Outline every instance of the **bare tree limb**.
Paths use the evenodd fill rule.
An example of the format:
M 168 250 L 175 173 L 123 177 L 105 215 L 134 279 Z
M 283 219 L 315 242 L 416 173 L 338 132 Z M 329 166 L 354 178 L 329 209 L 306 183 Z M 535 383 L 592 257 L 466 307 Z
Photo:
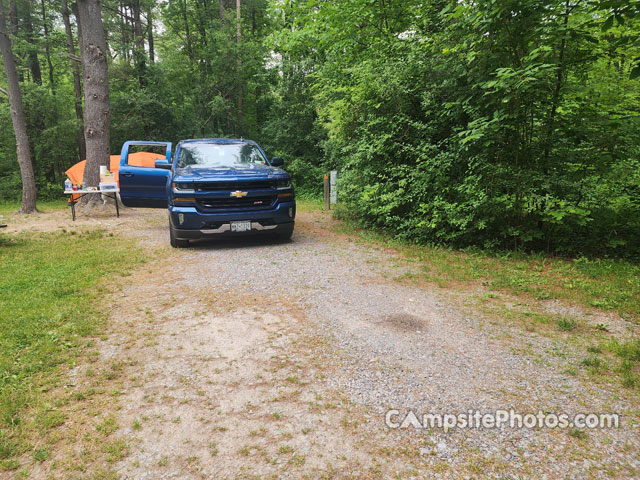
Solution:
M 82 63 L 82 58 L 76 55 L 71 54 L 67 52 L 57 52 L 58 55 L 61 56 L 69 58 L 80 63 Z
M 8 91 L 7 91 L 4 89 L 0 87 L 0 93 L 2 93 L 8 97 L 9 95 Z

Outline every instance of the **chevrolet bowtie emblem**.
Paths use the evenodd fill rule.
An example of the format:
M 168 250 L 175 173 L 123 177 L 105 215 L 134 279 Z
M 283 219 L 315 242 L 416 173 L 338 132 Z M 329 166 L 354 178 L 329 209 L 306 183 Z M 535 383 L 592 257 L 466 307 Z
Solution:
M 239 198 L 247 196 L 248 192 L 238 191 L 240 190 L 233 192 L 230 193 L 231 198 L 232 197 Z

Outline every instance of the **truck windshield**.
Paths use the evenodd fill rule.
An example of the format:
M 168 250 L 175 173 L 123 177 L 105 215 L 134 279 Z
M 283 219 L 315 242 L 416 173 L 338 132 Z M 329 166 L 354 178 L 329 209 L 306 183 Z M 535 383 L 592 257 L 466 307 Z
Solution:
M 259 149 L 254 145 L 245 143 L 237 143 L 225 144 L 204 143 L 200 144 L 183 145 L 180 150 L 177 163 L 177 168 L 184 168 L 188 167 L 197 168 L 228 167 L 248 167 L 258 164 L 267 164 L 266 159 Z

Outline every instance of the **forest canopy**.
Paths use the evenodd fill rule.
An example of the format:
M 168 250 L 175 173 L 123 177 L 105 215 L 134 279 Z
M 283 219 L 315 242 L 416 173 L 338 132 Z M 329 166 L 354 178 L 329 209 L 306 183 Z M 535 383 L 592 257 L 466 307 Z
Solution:
M 640 2 L 620 0 L 499 0 L 477 1 L 355 0 L 169 0 L 159 3 L 147 0 L 103 1 L 102 13 L 108 48 L 111 153 L 118 153 L 125 140 L 171 140 L 204 137 L 247 137 L 260 143 L 270 156 L 284 157 L 300 196 L 319 195 L 324 171 L 339 170 L 340 202 L 354 220 L 411 241 L 465 247 L 536 250 L 560 253 L 640 257 Z M 78 94 L 74 79 L 77 43 L 76 20 L 64 0 L 13 0 L 4 2 L 19 75 L 39 198 L 60 197 L 65 170 L 85 155 L 79 135 Z M 0 200 L 18 200 L 21 188 L 9 102 L 0 92 Z M 0 73 L 0 87 L 6 91 L 6 78 Z

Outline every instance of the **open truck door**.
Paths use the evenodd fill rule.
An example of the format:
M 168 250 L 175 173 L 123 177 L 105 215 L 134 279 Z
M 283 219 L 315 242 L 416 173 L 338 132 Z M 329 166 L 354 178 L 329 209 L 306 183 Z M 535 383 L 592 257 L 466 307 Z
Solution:
M 172 142 L 128 141 L 123 144 L 120 158 L 119 175 L 119 181 L 120 197 L 123 204 L 129 207 L 154 208 L 168 208 L 168 191 L 170 178 Z M 129 151 L 131 146 L 143 146 L 164 147 L 166 154 L 164 159 L 157 160 L 153 166 L 134 165 L 129 162 Z

